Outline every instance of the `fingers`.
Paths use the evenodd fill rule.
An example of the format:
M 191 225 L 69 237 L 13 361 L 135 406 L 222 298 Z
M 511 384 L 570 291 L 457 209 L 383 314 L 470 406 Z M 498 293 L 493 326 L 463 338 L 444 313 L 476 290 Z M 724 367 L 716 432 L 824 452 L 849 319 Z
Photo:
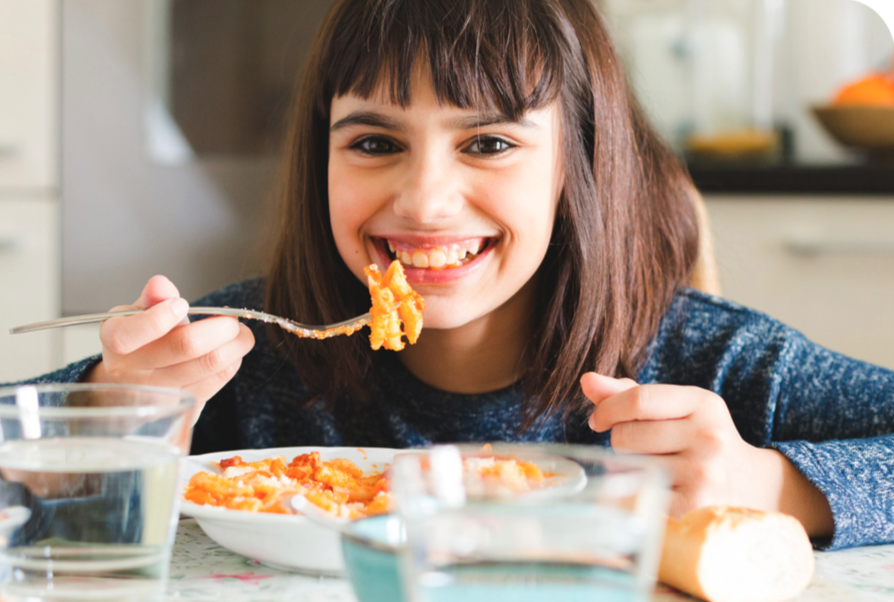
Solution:
M 603 399 L 623 392 L 637 386 L 636 382 L 630 379 L 617 379 L 601 375 L 594 372 L 588 372 L 582 377 L 580 383 L 584 394 L 592 401 L 598 405 Z
M 614 425 L 611 431 L 611 448 L 620 453 L 661 454 L 671 454 L 681 452 L 690 448 L 694 439 L 697 435 L 694 424 L 688 420 L 666 420 L 664 421 L 639 421 L 625 422 Z
M 673 518 L 678 519 L 695 510 L 703 506 L 691 500 L 685 493 L 678 491 L 672 491 L 670 495 L 668 507 L 668 515 Z
M 670 514 L 676 517 L 707 505 L 732 502 L 728 496 L 723 494 L 730 478 L 724 471 L 722 462 L 703 462 L 684 455 L 675 454 L 666 456 L 657 456 L 652 459 L 663 467 L 670 477 L 671 487 Z
M 100 328 L 100 338 L 103 344 L 104 353 L 107 350 L 116 355 L 127 355 L 164 336 L 183 321 L 186 316 L 189 305 L 184 299 L 177 297 L 159 303 L 136 315 L 110 318 L 103 323 Z
M 240 324 L 236 318 L 228 317 L 213 317 L 197 321 L 184 328 L 175 328 L 165 337 L 153 340 L 141 348 L 131 353 L 133 358 L 144 366 L 155 370 L 175 366 L 207 355 L 236 340 L 241 334 Z M 219 365 L 218 370 L 224 367 Z
M 140 313 L 129 316 L 120 316 L 106 320 L 100 328 L 100 336 L 103 346 L 103 359 L 90 374 L 91 379 L 98 381 L 150 385 L 188 390 L 195 395 L 199 407 L 235 375 L 241 365 L 242 359 L 254 346 L 254 338 L 249 328 L 232 317 L 215 317 L 190 323 L 187 317 L 188 303 L 179 297 L 179 290 L 166 278 L 158 275 L 149 281 L 133 307 L 144 309 Z
M 648 455 L 667 470 L 672 482 L 671 515 L 678 516 L 708 504 L 754 504 L 763 494 L 759 491 L 755 494 L 755 482 L 763 479 L 763 473 L 754 471 L 753 448 L 743 441 L 722 398 L 710 391 L 698 388 L 673 385 L 648 385 L 627 387 L 615 394 L 611 391 L 622 388 L 622 383 L 601 377 L 582 379 L 582 387 L 596 406 L 590 418 L 590 426 L 597 432 L 611 431 L 611 447 L 619 452 Z
M 200 337 L 181 333 L 212 319 L 201 321 L 176 331 L 163 341 L 159 341 L 159 346 L 168 347 L 166 358 L 183 360 L 166 367 L 155 369 L 151 376 L 151 381 L 179 388 L 187 388 L 198 384 L 222 374 L 232 367 L 240 364 L 243 357 L 250 351 L 254 344 L 254 338 L 249 328 L 232 318 L 222 318 L 228 325 L 208 325 L 206 340 L 196 343 L 189 343 L 188 351 L 184 353 L 182 344 L 177 339 L 199 341 Z M 228 339 L 219 343 L 219 339 L 225 337 L 230 331 L 236 334 Z
M 164 276 L 157 275 L 153 277 L 148 281 L 141 294 L 139 299 L 134 303 L 134 307 L 141 309 L 147 309 L 159 303 L 172 298 L 179 298 L 180 294 L 177 288 L 169 279 Z
M 693 413 L 703 402 L 706 395 L 714 394 L 698 388 L 672 385 L 644 385 L 630 388 L 620 393 L 604 399 L 598 404 L 589 421 L 591 428 L 598 432 L 604 432 L 623 422 L 651 420 L 670 420 L 684 418 Z
M 167 300 L 180 297 L 179 291 L 173 283 L 166 276 L 157 275 L 150 279 L 144 288 L 139 299 L 135 302 L 134 307 L 145 310 Z M 179 324 L 184 325 L 189 323 L 188 317 L 184 317 Z

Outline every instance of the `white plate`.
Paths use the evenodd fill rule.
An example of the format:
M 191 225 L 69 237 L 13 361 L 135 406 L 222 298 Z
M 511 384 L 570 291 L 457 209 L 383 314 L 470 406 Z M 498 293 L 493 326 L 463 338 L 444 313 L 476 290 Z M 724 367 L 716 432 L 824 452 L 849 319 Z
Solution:
M 206 534 L 221 546 L 277 569 L 320 575 L 342 575 L 344 568 L 339 532 L 319 525 L 299 515 L 286 515 L 249 512 L 195 504 L 182 499 L 180 513 L 194 518 Z M 228 451 L 185 458 L 184 485 L 197 472 L 220 473 L 218 467 L 212 463 L 239 455 L 246 463 L 283 455 L 289 463 L 295 456 L 318 451 L 324 461 L 342 457 L 353 462 L 366 473 L 384 470 L 399 450 L 378 448 L 334 447 L 288 447 L 282 448 Z
M 340 576 L 345 572 L 339 532 L 316 523 L 300 515 L 289 515 L 249 512 L 196 504 L 182 499 L 180 513 L 194 518 L 208 536 L 223 547 L 277 569 L 317 575 Z M 382 448 L 329 447 L 288 447 L 278 448 L 228 451 L 188 457 L 184 461 L 184 485 L 197 472 L 209 472 L 219 474 L 220 470 L 214 463 L 237 455 L 247 462 L 280 456 L 290 462 L 295 456 L 318 451 L 324 461 L 339 458 L 349 459 L 366 473 L 383 471 L 393 460 L 396 453 L 418 453 L 419 450 L 402 450 Z M 548 486 L 525 494 L 539 500 L 545 497 L 571 495 L 583 489 L 587 481 L 582 468 L 574 462 L 560 457 L 525 452 L 517 454 L 518 458 L 536 463 L 546 472 L 555 473 L 547 480 Z M 502 456 L 499 446 L 495 446 L 494 453 Z

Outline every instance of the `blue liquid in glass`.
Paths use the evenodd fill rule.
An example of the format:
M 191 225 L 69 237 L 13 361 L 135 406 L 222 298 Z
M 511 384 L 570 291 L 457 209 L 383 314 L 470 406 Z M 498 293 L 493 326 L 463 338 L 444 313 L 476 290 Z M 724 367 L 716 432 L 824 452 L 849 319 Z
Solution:
M 648 598 L 637 587 L 634 577 L 628 573 L 600 566 L 557 563 L 483 563 L 468 565 L 454 565 L 421 575 L 419 579 L 419 592 L 423 600 L 430 602 L 543 602 L 551 601 L 572 602 L 645 602 Z

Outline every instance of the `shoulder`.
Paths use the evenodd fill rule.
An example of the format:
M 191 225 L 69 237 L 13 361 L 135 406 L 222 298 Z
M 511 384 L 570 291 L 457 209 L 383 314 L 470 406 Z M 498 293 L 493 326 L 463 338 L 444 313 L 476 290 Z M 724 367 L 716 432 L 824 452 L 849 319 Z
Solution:
M 764 313 L 744 306 L 729 300 L 684 287 L 678 290 L 671 305 L 662 320 L 660 330 L 665 336 L 673 335 L 699 339 L 710 339 L 718 337 L 726 337 L 736 333 L 746 336 L 759 335 L 763 337 L 781 338 L 800 337 L 800 333 Z
M 262 311 L 265 298 L 266 279 L 261 277 L 246 280 L 226 286 L 210 293 L 195 301 L 191 304 L 196 306 L 235 307 Z
M 680 289 L 663 318 L 651 347 L 641 379 L 696 385 L 712 389 L 732 373 L 741 377 L 748 373 L 776 373 L 800 351 L 807 347 L 818 347 L 809 342 L 797 331 L 763 313 L 722 298 L 709 295 L 690 289 Z

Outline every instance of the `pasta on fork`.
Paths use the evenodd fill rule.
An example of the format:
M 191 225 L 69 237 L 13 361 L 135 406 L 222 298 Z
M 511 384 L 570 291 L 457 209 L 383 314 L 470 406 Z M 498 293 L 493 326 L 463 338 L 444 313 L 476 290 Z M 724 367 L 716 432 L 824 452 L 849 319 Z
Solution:
M 422 311 L 424 307 L 424 299 L 410 287 L 399 260 L 394 260 L 382 276 L 376 263 L 364 268 L 372 300 L 370 331 L 370 340 L 372 348 L 377 350 L 382 347 L 396 351 L 402 350 L 405 346 L 403 339 L 405 335 L 409 344 L 415 344 L 422 329 Z

